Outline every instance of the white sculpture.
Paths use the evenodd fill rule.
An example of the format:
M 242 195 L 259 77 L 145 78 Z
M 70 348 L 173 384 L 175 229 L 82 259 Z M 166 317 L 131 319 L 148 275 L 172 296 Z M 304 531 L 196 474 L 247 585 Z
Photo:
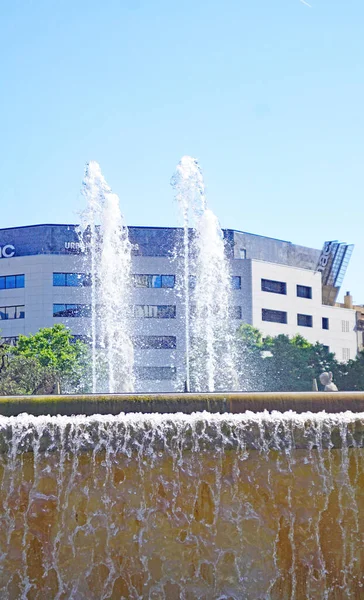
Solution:
M 325 386 L 324 389 L 325 392 L 331 392 L 338 391 L 338 390 L 337 386 L 333 383 L 333 377 L 332 372 L 324 372 L 319 376 L 320 382 L 321 384 Z

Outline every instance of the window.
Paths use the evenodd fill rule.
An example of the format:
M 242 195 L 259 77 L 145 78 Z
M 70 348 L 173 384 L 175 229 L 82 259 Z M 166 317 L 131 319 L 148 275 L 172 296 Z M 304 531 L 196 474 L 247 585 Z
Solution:
M 0 320 L 22 319 L 25 318 L 25 306 L 23 305 L 21 306 L 16 306 L 0 307 Z
M 239 255 L 240 259 L 246 259 L 246 249 L 244 248 L 239 248 Z
M 18 336 L 13 336 L 9 337 L 5 337 L 1 338 L 1 343 L 4 344 L 11 346 L 16 346 L 17 343 L 19 338 Z
M 136 367 L 135 372 L 137 379 L 142 380 L 176 380 L 176 367 L 159 367 L 147 366 L 145 367 Z
M 23 288 L 25 287 L 25 276 L 26 275 L 23 274 L 19 275 L 15 275 L 1 276 L 0 279 L 0 290 L 6 289 Z
M 262 319 L 263 321 L 274 322 L 278 323 L 287 324 L 287 313 L 282 311 L 272 310 L 266 309 L 262 309 Z
M 65 286 L 68 287 L 85 287 L 91 285 L 91 278 L 90 274 L 80 273 L 53 273 L 53 286 L 61 287 Z
M 241 276 L 231 276 L 230 280 L 230 284 L 231 288 L 232 289 L 236 290 L 241 289 Z M 190 275 L 189 278 L 189 288 L 193 291 L 196 287 L 196 281 L 197 279 L 195 275 Z
M 286 283 L 284 282 L 275 281 L 271 280 L 263 279 L 261 281 L 261 287 L 262 291 L 279 294 L 286 295 Z
M 162 275 L 140 274 L 134 274 L 133 277 L 134 287 L 141 288 L 175 288 L 175 275 Z
M 176 306 L 172 305 L 135 305 L 133 308 L 134 317 L 149 318 L 176 318 Z
M 342 320 L 342 332 L 349 332 L 349 321 L 345 320 Z
M 346 361 L 350 360 L 350 349 L 348 348 L 342 348 L 342 360 L 346 362 Z
M 133 339 L 134 347 L 141 349 L 174 349 L 177 347 L 176 338 L 175 336 L 135 336 Z
M 231 279 L 231 289 L 238 290 L 236 289 L 241 289 L 241 277 L 239 276 L 232 276 Z
M 322 329 L 328 330 L 329 328 L 329 319 L 325 317 L 322 317 Z
M 74 318 L 91 317 L 91 306 L 84 304 L 53 304 L 53 317 L 70 317 Z
M 229 317 L 232 319 L 241 319 L 242 317 L 242 310 L 241 306 L 230 306 L 229 309 Z
M 313 319 L 311 315 L 299 314 L 297 314 L 297 324 L 298 326 L 311 327 L 313 326 Z
M 312 299 L 312 288 L 307 286 L 301 285 L 297 285 L 297 297 Z
M 329 354 L 330 350 L 330 349 L 328 345 L 322 345 L 322 346 Z

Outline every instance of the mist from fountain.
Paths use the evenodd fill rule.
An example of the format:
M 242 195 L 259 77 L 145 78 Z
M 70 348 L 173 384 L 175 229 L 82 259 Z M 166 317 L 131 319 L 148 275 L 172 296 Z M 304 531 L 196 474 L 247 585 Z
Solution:
M 82 192 L 85 198 L 87 205 L 81 216 L 80 236 L 84 244 L 84 254 L 91 277 L 91 329 L 90 333 L 92 342 L 92 391 L 125 392 L 134 392 L 134 354 L 131 336 L 131 246 L 128 236 L 128 231 L 121 212 L 119 198 L 114 194 L 102 175 L 100 167 L 96 161 L 90 161 L 86 166 Z M 106 381 L 101 373 L 103 365 L 107 372 Z
M 197 392 L 207 391 L 211 392 L 220 389 L 237 389 L 236 372 L 234 364 L 234 334 L 230 311 L 230 275 L 222 232 L 217 218 L 207 206 L 204 183 L 201 169 L 196 159 L 185 155 L 177 166 L 172 182 L 184 221 L 184 280 L 183 292 L 185 308 L 186 368 L 187 388 Z

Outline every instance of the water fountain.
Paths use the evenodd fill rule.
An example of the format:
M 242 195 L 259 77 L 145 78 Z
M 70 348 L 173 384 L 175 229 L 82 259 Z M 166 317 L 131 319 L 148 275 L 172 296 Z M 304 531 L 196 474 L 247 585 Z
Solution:
M 80 231 L 80 237 L 84 244 L 86 267 L 91 274 L 91 323 L 93 391 L 98 389 L 97 366 L 106 358 L 107 380 L 103 384 L 109 392 L 130 392 L 134 391 L 133 354 L 133 347 L 131 339 L 130 311 L 131 301 L 131 245 L 128 238 L 128 231 L 120 211 L 119 198 L 113 193 L 103 177 L 98 163 L 92 161 L 87 164 L 83 184 L 83 194 L 88 205 L 82 215 Z M 97 346 L 105 351 L 98 350 Z
M 186 366 L 187 388 L 196 391 L 215 391 L 219 389 L 237 389 L 236 372 L 234 361 L 234 334 L 230 311 L 230 274 L 225 252 L 223 234 L 216 216 L 207 206 L 204 183 L 201 169 L 196 159 L 185 155 L 177 166 L 172 182 L 181 211 L 184 224 L 184 280 L 183 292 L 185 308 Z
M 196 162 L 187 157 L 180 162 L 174 182 L 185 220 L 184 257 L 185 326 L 188 351 L 187 382 L 202 391 L 194 394 L 146 395 L 141 394 L 0 398 L 0 600 L 291 600 L 364 598 L 364 393 L 325 392 L 279 393 L 209 393 L 223 376 L 230 386 L 233 370 L 233 355 L 224 355 L 229 338 L 218 327 L 229 315 L 229 273 L 226 268 L 223 239 L 216 217 L 207 209 L 201 172 Z M 130 245 L 117 198 L 107 185 L 96 162 L 88 164 L 83 189 L 88 202 L 80 233 L 92 279 L 92 317 L 91 322 L 94 390 L 100 385 L 97 369 L 99 346 L 107 357 L 109 389 L 133 388 L 131 334 L 126 314 L 130 303 Z M 217 301 L 221 309 L 219 319 L 214 319 Z M 196 373 L 196 366 L 204 370 L 205 378 Z M 190 300 L 195 312 L 190 320 Z M 191 274 L 196 287 L 190 291 Z M 191 218 L 196 229 L 191 236 Z

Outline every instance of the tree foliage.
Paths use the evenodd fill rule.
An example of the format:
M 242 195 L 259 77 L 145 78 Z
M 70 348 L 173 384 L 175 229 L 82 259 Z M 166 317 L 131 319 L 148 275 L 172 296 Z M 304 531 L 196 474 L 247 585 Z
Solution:
M 269 391 L 308 391 L 312 390 L 314 379 L 318 380 L 320 374 L 325 371 L 333 371 L 334 380 L 340 390 L 364 390 L 364 351 L 358 354 L 357 358 L 346 363 L 341 363 L 337 361 L 334 354 L 329 352 L 327 347 L 317 342 L 312 344 L 299 334 L 291 338 L 287 335 L 269 336 L 263 339 L 261 332 L 250 325 L 242 325 L 237 331 L 237 340 L 239 363 L 239 377 L 242 390 Z
M 0 350 L 0 394 L 4 395 L 52 393 L 58 389 L 63 392 L 88 392 L 89 382 L 90 359 L 88 347 L 82 342 L 73 340 L 71 333 L 61 323 L 49 328 L 45 328 L 32 335 L 26 336 L 20 335 L 17 347 L 2 346 Z

